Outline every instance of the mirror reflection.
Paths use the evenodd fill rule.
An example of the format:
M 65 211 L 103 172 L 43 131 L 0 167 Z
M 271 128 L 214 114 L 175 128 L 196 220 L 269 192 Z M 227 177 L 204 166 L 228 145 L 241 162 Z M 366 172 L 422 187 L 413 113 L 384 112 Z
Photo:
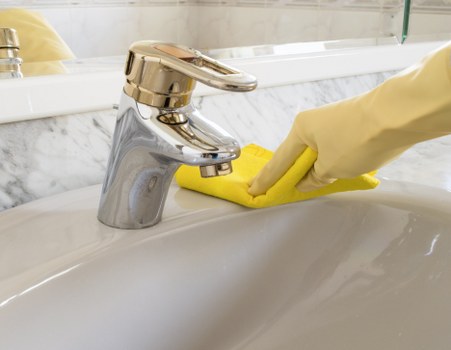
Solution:
M 403 42 L 406 38 L 406 18 L 410 22 L 409 37 L 416 38 L 425 36 L 429 39 L 446 39 L 451 31 L 451 3 L 445 1 L 427 0 L 412 0 L 410 18 L 406 13 L 403 0 L 226 0 L 219 2 L 208 0 L 168 0 L 164 2 L 153 0 L 76 0 L 69 4 L 64 0 L 9 0 L 0 5 L 0 27 L 17 29 L 20 45 L 20 55 L 23 60 L 22 69 L 24 75 L 55 74 L 81 69 L 81 62 L 101 65 L 107 62 L 115 67 L 123 62 L 123 58 L 105 59 L 99 57 L 124 57 L 131 43 L 138 40 L 157 40 L 180 43 L 224 57 L 233 57 L 240 54 L 271 54 L 273 45 L 285 44 L 290 50 L 299 49 L 298 43 L 311 43 L 305 47 L 312 49 L 317 41 L 340 41 L 342 45 L 358 45 L 370 42 L 366 38 L 372 38 L 371 44 L 395 38 Z M 235 48 L 225 52 L 223 48 Z
M 2 47 L 10 52 L 8 55 L 10 59 L 20 59 L 21 62 L 20 67 L 21 73 L 26 76 L 53 74 L 59 74 L 67 72 L 62 61 L 74 59 L 75 55 L 69 47 L 48 21 L 39 12 L 16 8 L 0 11 L 0 22 L 2 27 L 3 39 Z M 12 73 L 19 68 L 11 67 Z
M 21 70 L 22 59 L 19 56 L 19 47 L 20 49 L 17 33 L 15 29 L 9 28 L 0 28 L 0 78 L 4 79 L 7 78 L 19 78 L 23 77 Z

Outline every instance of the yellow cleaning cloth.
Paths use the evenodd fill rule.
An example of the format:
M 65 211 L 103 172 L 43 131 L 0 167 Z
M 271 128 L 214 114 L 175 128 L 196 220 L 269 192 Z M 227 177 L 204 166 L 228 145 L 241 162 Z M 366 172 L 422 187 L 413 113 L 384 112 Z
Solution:
M 286 172 L 284 176 L 269 189 L 266 194 L 254 197 L 248 194 L 248 184 L 271 158 L 273 153 L 257 145 L 252 144 L 243 148 L 241 155 L 237 160 L 233 161 L 233 173 L 229 175 L 209 178 L 201 178 L 198 167 L 182 165 L 176 173 L 175 177 L 178 184 L 182 187 L 234 202 L 247 207 L 256 208 L 268 207 L 293 202 L 309 199 L 337 192 L 374 189 L 380 182 L 371 174 L 365 174 L 352 179 L 340 179 L 320 189 L 306 193 L 300 192 L 294 187 L 313 165 L 317 157 L 317 153 L 309 148 L 300 156 L 292 167 Z

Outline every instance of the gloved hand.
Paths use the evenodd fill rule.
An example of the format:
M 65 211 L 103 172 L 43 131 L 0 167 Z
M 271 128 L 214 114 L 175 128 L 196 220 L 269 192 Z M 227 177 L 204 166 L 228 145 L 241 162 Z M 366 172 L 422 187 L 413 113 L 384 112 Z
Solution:
M 289 135 L 276 151 L 273 157 L 250 184 L 249 193 L 254 196 L 263 194 L 285 173 L 308 146 L 318 152 L 318 157 L 312 168 L 296 187 L 300 192 L 307 192 L 322 187 L 340 178 L 351 178 L 377 169 L 398 156 L 407 149 L 416 143 L 451 133 L 451 42 L 425 57 L 422 62 L 407 69 L 386 81 L 368 93 L 319 108 L 302 112 L 296 118 Z

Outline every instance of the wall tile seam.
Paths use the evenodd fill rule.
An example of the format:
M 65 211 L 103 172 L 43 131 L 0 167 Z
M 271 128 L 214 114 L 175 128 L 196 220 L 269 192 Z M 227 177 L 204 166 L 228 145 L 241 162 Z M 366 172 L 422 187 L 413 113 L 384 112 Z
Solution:
M 403 5 L 402 0 L 355 0 L 347 2 L 339 0 L 332 1 L 330 0 L 83 0 L 51 0 L 41 1 L 38 3 L 33 0 L 4 0 L 0 5 L 0 9 L 15 6 L 21 7 L 36 8 L 81 7 L 120 7 L 124 6 L 128 7 L 181 6 L 203 6 L 226 7 L 246 7 L 269 8 L 289 8 L 310 9 L 312 8 L 330 10 L 341 10 L 390 11 L 397 11 L 401 9 Z M 414 0 L 411 7 L 412 12 L 421 13 L 451 13 L 451 1 L 438 2 L 434 0 Z

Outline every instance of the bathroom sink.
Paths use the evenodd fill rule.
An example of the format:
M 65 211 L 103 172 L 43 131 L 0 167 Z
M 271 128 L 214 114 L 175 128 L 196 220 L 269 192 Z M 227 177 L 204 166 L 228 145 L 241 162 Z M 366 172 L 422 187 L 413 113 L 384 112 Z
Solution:
M 253 210 L 171 186 L 162 223 L 148 229 L 128 230 L 113 229 L 98 222 L 96 216 L 100 187 L 94 186 L 26 204 L 0 214 L 0 349 L 110 349 L 200 350 L 399 349 L 446 349 L 451 343 L 451 299 L 451 193 L 444 191 L 412 184 L 384 181 L 377 190 L 337 194 L 322 198 L 268 209 Z

